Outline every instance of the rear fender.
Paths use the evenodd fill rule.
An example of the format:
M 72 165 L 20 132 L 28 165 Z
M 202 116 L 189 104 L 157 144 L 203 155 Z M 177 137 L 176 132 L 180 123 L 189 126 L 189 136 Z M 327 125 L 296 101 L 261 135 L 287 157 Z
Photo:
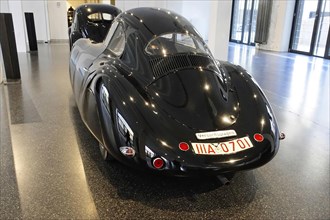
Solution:
M 87 78 L 91 78 L 91 82 L 86 85 L 87 87 L 83 90 L 84 94 L 82 95 L 83 99 L 81 101 L 81 106 L 82 110 L 79 112 L 81 112 L 81 116 L 88 128 L 98 141 L 102 143 L 102 136 L 100 124 L 100 119 L 98 111 L 98 106 L 96 93 L 94 82 L 97 82 L 100 78 L 98 74 L 94 73 L 93 73 Z
M 78 31 L 73 31 L 71 32 L 71 29 L 69 29 L 71 33 L 70 39 L 70 46 L 72 47 L 77 40 L 83 38 L 82 34 Z
M 97 111 L 99 122 L 100 132 L 101 138 L 102 136 L 101 142 L 103 145 L 112 156 L 118 160 L 121 160 L 120 153 L 117 146 L 118 141 L 115 134 L 116 127 L 115 126 L 115 111 L 114 102 L 112 101 L 110 88 L 108 89 L 110 85 L 109 81 L 110 81 L 108 76 L 104 75 L 98 79 L 95 85 L 95 94 L 97 105 Z

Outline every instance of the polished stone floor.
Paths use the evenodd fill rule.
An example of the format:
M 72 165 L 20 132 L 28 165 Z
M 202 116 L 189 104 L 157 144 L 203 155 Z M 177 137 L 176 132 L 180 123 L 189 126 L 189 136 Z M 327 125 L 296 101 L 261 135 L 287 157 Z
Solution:
M 252 47 L 230 44 L 229 49 L 229 60 L 246 68 L 256 79 L 267 95 L 276 114 L 281 130 L 286 133 L 286 139 L 282 141 L 279 153 L 271 162 L 256 170 L 238 173 L 229 186 L 221 186 L 214 178 L 192 179 L 181 179 L 149 175 L 134 171 L 118 163 L 102 161 L 95 141 L 84 125 L 80 117 L 73 97 L 68 74 L 69 47 L 64 44 L 40 44 L 38 53 L 19 53 L 22 83 L 14 85 L 0 85 L 0 189 L 0 219 L 12 219 L 16 218 L 31 219 L 170 219 L 330 219 L 329 136 L 329 88 L 330 60 L 285 53 L 276 53 L 256 50 Z

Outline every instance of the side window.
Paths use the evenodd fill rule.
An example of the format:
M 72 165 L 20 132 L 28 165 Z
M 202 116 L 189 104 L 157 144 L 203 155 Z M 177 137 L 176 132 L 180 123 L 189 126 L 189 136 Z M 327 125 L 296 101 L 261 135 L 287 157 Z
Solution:
M 111 25 L 111 26 L 108 32 L 107 36 L 105 40 L 106 44 L 109 44 L 109 42 L 113 35 L 115 31 L 116 30 L 119 23 L 116 21 Z
M 126 64 L 128 66 L 135 69 L 137 66 L 137 46 L 139 38 L 138 36 L 138 32 L 134 29 L 130 27 L 128 27 L 128 28 L 125 32 L 125 36 L 126 40 L 125 45 L 125 49 L 121 57 L 122 62 Z
M 102 14 L 99 12 L 95 13 L 94 13 L 87 16 L 87 20 L 90 22 L 98 22 L 102 20 Z
M 74 27 L 73 25 L 72 30 L 79 30 L 79 25 L 78 12 L 77 14 L 75 10 L 74 15 L 74 19 L 73 23 Z
M 111 39 L 109 44 L 107 48 L 109 50 L 114 54 L 117 56 L 119 56 L 123 53 L 125 46 L 125 33 L 122 25 L 119 24 Z
M 102 13 L 103 20 L 110 21 L 114 19 L 113 15 L 106 13 Z

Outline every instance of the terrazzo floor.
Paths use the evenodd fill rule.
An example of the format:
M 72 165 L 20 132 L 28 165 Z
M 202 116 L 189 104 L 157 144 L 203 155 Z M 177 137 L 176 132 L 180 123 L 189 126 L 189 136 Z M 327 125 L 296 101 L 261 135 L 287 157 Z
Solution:
M 81 119 L 73 97 L 68 72 L 69 48 L 67 44 L 39 44 L 39 53 L 19 53 L 19 58 L 22 80 L 22 84 L 0 85 L 0 189 L 0 219 L 158 219 L 330 219 L 329 136 L 329 78 L 330 60 L 287 53 L 276 53 L 257 50 L 253 47 L 233 44 L 229 45 L 229 60 L 244 67 L 252 74 L 263 89 L 272 105 L 280 127 L 286 134 L 286 139 L 282 142 L 277 156 L 269 163 L 259 169 L 237 173 L 229 186 L 223 186 L 213 178 L 204 178 L 198 179 L 165 177 L 141 173 L 114 162 L 102 162 L 97 142 L 88 131 Z

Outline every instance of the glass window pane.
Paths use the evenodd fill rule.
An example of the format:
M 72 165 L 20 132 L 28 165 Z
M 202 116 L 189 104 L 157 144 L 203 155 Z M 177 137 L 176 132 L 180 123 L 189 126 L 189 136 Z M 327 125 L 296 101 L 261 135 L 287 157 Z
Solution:
M 310 46 L 313 33 L 313 29 L 316 16 L 316 12 L 318 3 L 318 1 L 314 1 L 302 0 L 299 3 L 296 15 L 296 23 L 293 38 L 292 45 L 292 49 L 298 51 L 305 52 L 309 52 L 310 50 Z
M 249 35 L 251 22 L 250 17 L 251 19 L 252 5 L 252 0 L 247 0 L 245 11 L 245 19 L 243 31 L 244 31 L 243 39 L 243 43 L 250 43 L 248 42 L 249 38 Z
M 111 25 L 111 26 L 108 32 L 107 36 L 105 40 L 105 42 L 109 43 L 109 42 L 113 35 L 115 31 L 116 30 L 119 23 L 116 21 Z
M 171 33 L 167 34 L 161 35 L 151 40 L 146 47 L 145 51 L 149 54 L 152 55 L 159 55 L 164 56 L 177 54 L 182 53 L 196 53 L 209 55 L 209 51 L 207 47 L 199 39 L 192 35 L 180 33 Z
M 110 44 L 108 45 L 108 49 L 114 54 L 117 56 L 120 56 L 122 53 L 124 49 L 125 45 L 125 34 L 122 25 L 119 25 L 110 41 Z
M 177 34 L 176 37 L 177 37 L 176 41 L 177 43 L 185 46 L 190 47 L 194 49 L 196 49 L 196 45 L 194 43 L 193 39 L 188 35 L 181 34 Z
M 110 21 L 114 19 L 113 15 L 106 13 L 102 13 L 103 19 L 103 20 Z
M 316 43 L 314 51 L 314 55 L 323 57 L 325 55 L 326 45 L 329 30 L 330 22 L 330 6 L 329 1 L 323 1 L 323 3 L 321 7 L 320 20 L 318 28 L 318 31 L 316 39 Z
M 231 30 L 231 36 L 230 40 L 233 41 L 240 43 L 249 44 L 254 44 L 255 33 L 256 29 L 256 23 L 258 11 L 258 8 L 259 0 L 234 0 L 233 9 L 232 23 Z
M 95 22 L 102 21 L 102 17 L 101 13 L 97 12 L 98 13 L 94 13 L 87 16 L 88 20 L 88 21 L 93 22 Z
M 255 37 L 256 27 L 256 23 L 257 19 L 258 11 L 259 0 L 255 0 L 254 2 L 254 6 L 252 14 L 252 24 L 250 36 L 250 43 L 254 43 Z
M 244 10 L 245 1 L 243 0 L 236 0 L 234 3 L 234 9 L 232 18 L 233 18 L 232 26 L 231 39 L 232 40 L 242 41 L 241 40 L 243 28 L 243 24 Z

